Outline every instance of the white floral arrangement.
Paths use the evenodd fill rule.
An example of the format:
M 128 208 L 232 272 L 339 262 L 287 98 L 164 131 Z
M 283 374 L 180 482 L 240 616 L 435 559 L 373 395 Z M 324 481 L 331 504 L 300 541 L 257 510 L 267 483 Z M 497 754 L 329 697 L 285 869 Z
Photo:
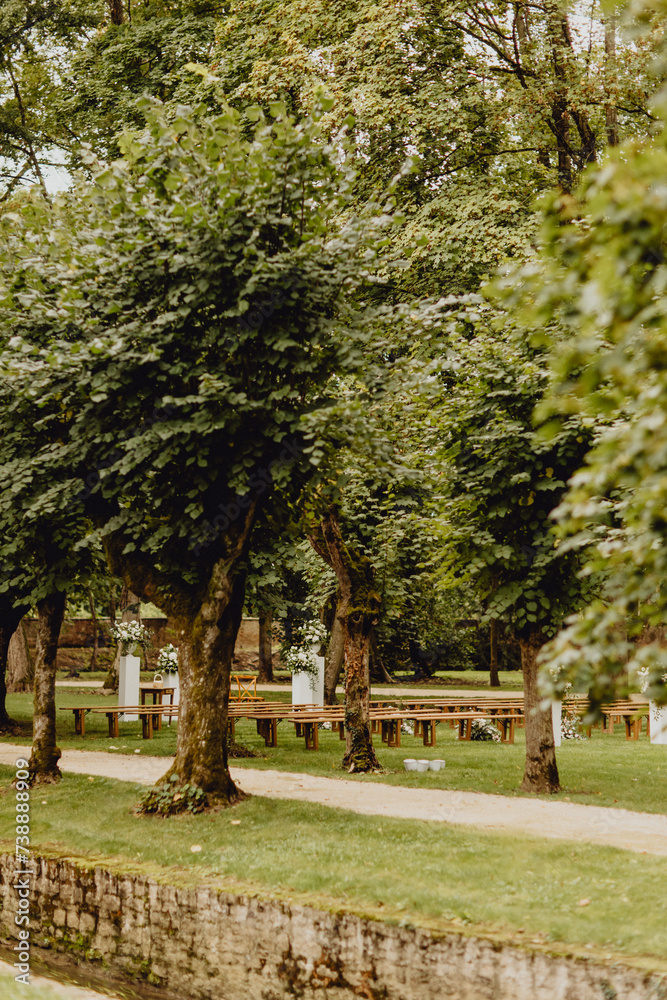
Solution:
M 646 694 L 650 686 L 650 670 L 648 666 L 640 667 L 636 672 L 636 678 L 639 684 L 641 693 Z M 661 718 L 664 706 L 654 704 L 653 705 L 652 717 L 655 722 L 659 722 Z M 662 681 L 667 683 L 667 673 L 662 675 Z
M 319 621 L 310 621 L 297 630 L 289 643 L 283 643 L 281 650 L 281 658 L 284 664 L 291 673 L 305 672 L 312 678 L 316 678 L 318 674 L 318 668 L 316 654 L 313 650 L 313 646 L 321 646 L 327 640 L 327 631 Z
M 501 742 L 501 734 L 494 722 L 489 719 L 473 719 L 472 722 L 470 739 L 476 741 L 486 741 Z
M 561 719 L 561 740 L 582 740 L 584 737 L 581 731 L 580 720 L 576 713 L 573 712 L 563 711 Z
M 152 635 L 150 631 L 138 621 L 132 621 L 130 622 L 122 622 L 111 627 L 110 631 L 111 635 L 120 649 L 121 655 L 127 655 L 139 644 L 144 650 L 151 645 Z
M 178 649 L 171 644 L 167 644 L 166 646 L 162 647 L 159 653 L 157 661 L 157 667 L 160 672 L 178 673 Z

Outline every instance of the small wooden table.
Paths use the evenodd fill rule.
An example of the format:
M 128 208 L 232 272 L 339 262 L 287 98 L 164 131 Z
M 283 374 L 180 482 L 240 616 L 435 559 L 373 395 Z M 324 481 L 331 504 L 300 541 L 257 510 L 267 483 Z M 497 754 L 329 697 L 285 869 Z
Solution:
M 175 687 L 165 687 L 162 683 L 148 682 L 139 684 L 140 697 L 142 706 L 146 704 L 146 698 L 147 694 L 152 693 L 153 699 L 153 706 L 163 705 L 163 695 L 170 695 L 169 708 L 173 707 L 173 703 Z M 161 730 L 162 717 L 158 714 L 154 720 L 153 728 L 157 730 Z M 171 714 L 167 725 L 171 726 Z

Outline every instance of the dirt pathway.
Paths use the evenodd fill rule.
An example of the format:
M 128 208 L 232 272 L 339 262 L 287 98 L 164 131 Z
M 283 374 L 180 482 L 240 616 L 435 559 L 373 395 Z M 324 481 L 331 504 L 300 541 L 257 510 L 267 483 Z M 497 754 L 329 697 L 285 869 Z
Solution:
M 331 807 L 347 809 L 361 814 L 436 821 L 470 826 L 485 830 L 525 833 L 543 837 L 600 844 L 667 857 L 667 816 L 572 803 L 470 792 L 397 787 L 375 782 L 353 781 L 288 772 L 231 767 L 232 778 L 246 790 L 255 795 L 320 803 Z M 168 768 L 171 759 L 140 754 L 120 755 L 92 751 L 64 750 L 60 763 L 64 771 L 111 777 L 143 784 L 153 784 Z M 13 765 L 17 757 L 29 753 L 29 747 L 0 743 L 0 763 Z
M 407 687 L 373 686 L 372 697 L 393 698 L 426 698 L 467 697 L 496 699 L 500 697 L 509 698 L 524 696 L 522 690 L 512 691 L 503 690 L 501 693 L 488 689 L 477 690 L 466 688 Z M 98 680 L 63 680 L 55 682 L 57 687 L 79 689 L 95 689 L 102 690 L 102 683 Z M 289 692 L 290 686 L 286 684 L 265 683 L 256 685 L 256 690 L 262 692 Z M 343 688 L 339 686 L 336 690 L 338 694 L 343 695 Z

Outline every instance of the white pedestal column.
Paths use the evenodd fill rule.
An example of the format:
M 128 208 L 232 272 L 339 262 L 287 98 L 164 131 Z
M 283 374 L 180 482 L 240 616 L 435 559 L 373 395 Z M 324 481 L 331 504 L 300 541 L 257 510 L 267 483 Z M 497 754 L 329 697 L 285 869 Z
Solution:
M 119 706 L 136 706 L 140 705 L 139 696 L 140 668 L 141 662 L 140 657 L 132 654 L 121 655 L 119 662 L 119 683 L 118 702 Z M 126 713 L 121 717 L 125 721 L 135 721 L 139 718 L 137 714 Z
M 177 706 L 179 703 L 180 689 L 178 672 L 163 672 L 163 685 L 165 688 L 172 687 L 174 688 L 173 701 L 173 706 Z M 165 705 L 169 705 L 169 701 L 163 695 L 163 702 Z M 165 716 L 163 720 L 167 721 L 169 717 Z
M 649 705 L 650 735 L 650 740 L 651 744 L 658 744 L 667 745 L 667 706 L 659 706 L 654 702 L 650 700 Z
M 557 747 L 561 746 L 562 700 L 552 701 L 551 707 L 552 709 L 552 722 L 554 741 L 554 745 Z
M 324 657 L 315 655 L 317 670 L 316 676 L 306 672 L 296 672 L 292 674 L 292 704 L 313 704 L 323 706 L 324 702 Z M 312 648 L 314 653 L 321 648 L 319 643 Z

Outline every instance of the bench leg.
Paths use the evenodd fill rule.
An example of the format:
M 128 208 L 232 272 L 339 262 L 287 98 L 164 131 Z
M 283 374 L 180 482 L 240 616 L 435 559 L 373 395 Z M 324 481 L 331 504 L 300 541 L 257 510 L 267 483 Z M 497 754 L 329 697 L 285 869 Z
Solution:
M 309 722 L 303 724 L 305 739 L 305 748 L 311 750 L 319 750 L 319 735 L 318 724 L 315 722 Z
M 414 720 L 414 736 L 416 737 L 422 735 L 422 724 L 421 720 Z
M 400 747 L 401 743 L 401 723 L 397 720 L 388 720 L 386 727 L 386 741 L 388 747 Z
M 436 747 L 436 722 L 433 720 L 422 720 L 423 744 L 425 746 Z
M 75 723 L 75 734 L 81 736 L 85 735 L 85 711 L 82 709 L 74 709 Z
M 339 740 L 345 740 L 346 738 L 344 721 L 340 721 L 338 724 Z M 377 732 L 377 728 L 375 731 Z
M 107 713 L 109 736 L 110 738 L 118 737 L 119 733 L 118 722 L 118 712 L 109 712 Z
M 143 739 L 153 739 L 153 733 L 152 716 L 149 712 L 141 717 L 142 719 L 142 735 Z
M 228 716 L 228 732 L 234 739 L 235 735 L 236 718 Z M 168 723 L 171 725 L 171 715 Z

